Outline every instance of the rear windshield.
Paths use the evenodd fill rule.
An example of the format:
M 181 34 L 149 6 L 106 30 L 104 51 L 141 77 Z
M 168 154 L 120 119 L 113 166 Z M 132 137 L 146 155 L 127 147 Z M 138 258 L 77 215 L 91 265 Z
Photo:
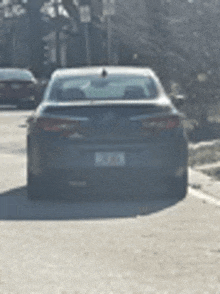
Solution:
M 90 76 L 82 77 L 71 77 L 57 80 L 52 86 L 52 88 L 47 99 L 55 101 L 61 101 L 65 102 L 69 101 L 90 99 L 88 100 L 97 99 L 111 100 L 116 99 L 151 99 L 156 98 L 158 94 L 157 87 L 155 82 L 152 77 L 134 76 L 111 76 L 106 78 Z
M 34 79 L 34 77 L 31 72 L 25 70 L 9 69 L 0 69 L 0 79 L 1 81 L 8 80 L 25 80 L 30 81 Z

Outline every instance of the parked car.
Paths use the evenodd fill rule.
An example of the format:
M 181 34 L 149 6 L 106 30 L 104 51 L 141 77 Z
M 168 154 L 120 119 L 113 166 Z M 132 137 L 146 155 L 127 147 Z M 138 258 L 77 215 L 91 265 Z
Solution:
M 36 97 L 35 95 L 36 99 L 35 98 L 36 102 L 36 106 L 38 106 L 41 102 L 44 95 L 44 92 L 47 86 L 49 80 L 46 78 L 39 78 L 37 79 L 36 92 Z
M 38 84 L 37 80 L 34 76 L 29 70 L 16 68 L 0 68 L 0 104 L 11 104 L 16 105 L 19 109 L 28 108 L 32 108 L 36 107 L 38 95 L 37 90 L 37 84 Z
M 151 200 L 171 198 L 179 200 L 185 197 L 187 189 L 187 139 L 181 123 L 182 116 L 174 106 L 166 94 L 159 80 L 152 70 L 147 68 L 111 67 L 88 67 L 84 68 L 56 70 L 53 74 L 45 92 L 43 100 L 37 109 L 28 120 L 27 148 L 28 152 L 28 199 L 48 198 L 58 196 L 69 197 L 77 201 L 83 198 L 93 202 L 96 198 L 139 199 Z

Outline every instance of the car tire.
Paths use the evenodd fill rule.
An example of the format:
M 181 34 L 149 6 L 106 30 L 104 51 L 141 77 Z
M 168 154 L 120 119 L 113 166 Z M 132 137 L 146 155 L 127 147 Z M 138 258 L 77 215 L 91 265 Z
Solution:
M 58 187 L 51 185 L 51 181 L 47 180 L 46 177 L 42 176 L 40 177 L 32 175 L 34 174 L 28 173 L 27 186 L 27 198 L 30 200 L 48 200 L 55 199 L 60 195 L 61 191 Z
M 184 198 L 185 198 L 186 194 L 187 194 L 188 182 L 188 173 L 186 170 L 183 175 L 180 177 L 174 177 L 168 180 L 168 191 L 169 195 L 173 198 L 174 197 L 180 200 Z
M 33 175 L 29 172 L 28 171 L 27 188 L 27 196 L 29 200 L 37 200 L 42 199 L 43 195 L 42 183 L 40 183 L 40 179 L 37 177 Z

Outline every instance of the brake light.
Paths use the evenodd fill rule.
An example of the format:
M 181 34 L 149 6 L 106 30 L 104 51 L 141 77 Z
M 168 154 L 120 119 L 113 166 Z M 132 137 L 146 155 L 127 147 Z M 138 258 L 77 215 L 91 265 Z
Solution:
M 55 119 L 53 119 L 55 118 L 39 118 L 37 121 L 37 122 L 36 126 L 39 131 L 42 130 L 48 132 L 60 133 L 65 136 L 70 133 L 73 133 L 79 130 L 80 128 L 80 122 L 76 120 Z
M 153 118 L 147 119 L 142 121 L 142 128 L 146 130 L 148 130 L 159 131 L 172 129 L 179 126 L 180 122 L 180 120 L 178 116 L 170 116 L 168 117 Z

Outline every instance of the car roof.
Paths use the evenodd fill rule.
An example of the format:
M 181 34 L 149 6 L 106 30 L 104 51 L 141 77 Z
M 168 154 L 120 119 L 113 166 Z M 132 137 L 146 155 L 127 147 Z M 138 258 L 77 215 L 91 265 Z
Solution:
M 107 74 L 114 75 L 120 74 L 127 75 L 137 75 L 150 76 L 155 77 L 155 74 L 152 69 L 148 68 L 140 67 L 116 66 L 99 66 L 95 67 L 91 67 L 71 68 L 57 69 L 52 75 L 52 79 L 61 78 L 63 78 L 67 76 L 73 76 L 94 75 L 101 75 L 103 71 L 107 72 Z
M 34 75 L 33 74 L 30 70 L 21 68 L 0 68 L 0 80 L 7 80 L 13 78 L 19 79 L 19 78 L 27 80 L 31 80 L 35 79 Z M 22 76 L 19 75 L 21 74 Z
M 0 68 L 0 72 L 25 72 L 29 73 L 33 75 L 33 74 L 30 70 L 23 68 Z

